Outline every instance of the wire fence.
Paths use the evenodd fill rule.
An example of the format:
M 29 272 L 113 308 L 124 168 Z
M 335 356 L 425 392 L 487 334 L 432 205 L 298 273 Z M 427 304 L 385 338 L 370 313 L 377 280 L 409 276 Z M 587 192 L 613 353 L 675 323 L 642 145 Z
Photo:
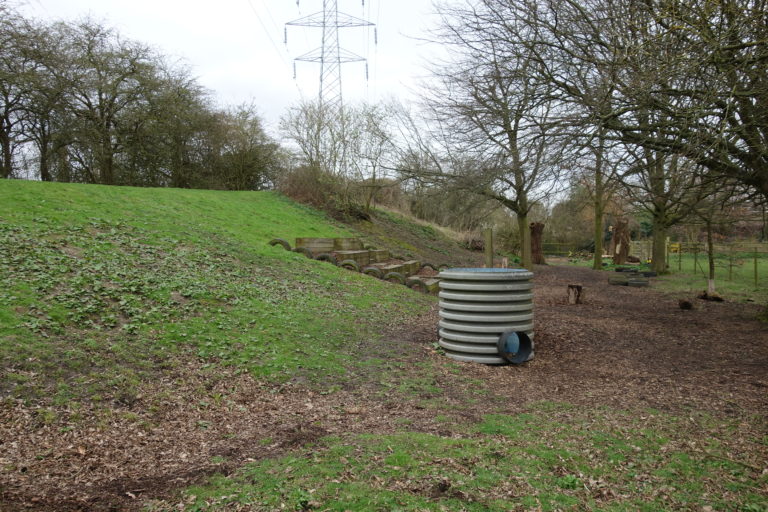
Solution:
M 575 244 L 559 243 L 542 243 L 542 252 L 547 256 L 570 257 L 591 256 L 593 248 L 581 246 Z
M 757 288 L 764 287 L 768 290 L 768 242 L 740 241 L 729 243 L 718 243 L 713 246 L 715 279 L 721 281 L 727 281 Z M 709 274 L 709 264 L 706 244 L 667 241 L 666 249 L 668 272 L 695 275 L 707 278 Z M 593 258 L 591 248 L 580 247 L 574 244 L 543 243 L 543 250 L 546 256 L 585 259 Z M 652 241 L 632 241 L 629 253 L 641 262 L 649 262 L 652 255 Z
M 761 285 L 768 286 L 768 244 L 755 242 L 735 242 L 726 244 L 714 244 L 713 249 L 713 259 L 715 279 L 754 285 L 758 289 Z M 675 273 L 700 274 L 704 276 L 709 276 L 709 258 L 705 244 L 699 243 L 672 242 L 667 244 L 667 263 L 670 272 Z

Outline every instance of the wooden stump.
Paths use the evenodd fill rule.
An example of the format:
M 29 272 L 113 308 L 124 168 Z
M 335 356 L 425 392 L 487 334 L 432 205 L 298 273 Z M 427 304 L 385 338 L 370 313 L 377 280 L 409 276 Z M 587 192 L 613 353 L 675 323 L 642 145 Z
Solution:
M 612 256 L 614 265 L 622 265 L 626 263 L 629 253 L 631 239 L 628 224 L 628 220 L 624 218 L 617 219 L 613 231 L 613 242 L 612 244 L 614 248 Z
M 569 284 L 567 290 L 568 304 L 581 304 L 584 294 L 584 290 L 582 284 Z
M 542 236 L 545 225 L 539 222 L 534 222 L 530 224 L 531 244 L 532 263 L 542 265 L 546 264 L 543 252 L 542 240 Z

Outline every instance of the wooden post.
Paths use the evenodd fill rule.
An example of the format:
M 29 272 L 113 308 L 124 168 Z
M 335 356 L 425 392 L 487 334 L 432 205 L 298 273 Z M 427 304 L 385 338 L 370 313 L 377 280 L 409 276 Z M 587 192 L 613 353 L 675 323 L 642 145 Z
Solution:
M 698 257 L 697 259 L 698 253 L 698 245 L 696 245 L 694 249 L 694 263 L 693 272 L 694 276 L 696 274 L 696 270 L 698 263 Z
M 569 284 L 567 288 L 567 293 L 568 303 L 573 305 L 582 303 L 582 299 L 584 295 L 584 290 L 582 284 Z
M 493 255 L 493 232 L 492 228 L 487 228 L 484 232 L 485 264 L 486 268 L 494 268 Z
M 530 224 L 531 242 L 532 263 L 542 265 L 546 264 L 543 252 L 542 237 L 545 224 L 538 222 L 534 222 Z
M 683 246 L 681 241 L 679 244 L 678 242 L 678 271 L 681 272 L 682 270 L 682 258 Z
M 731 245 L 729 249 L 729 263 L 728 280 L 732 282 L 733 264 L 733 245 Z
M 754 275 L 755 287 L 757 290 L 759 282 L 758 275 L 758 247 L 755 247 L 754 258 Z
M 696 262 L 700 271 L 701 271 L 702 275 L 708 276 L 708 274 L 709 273 L 705 272 L 700 263 Z M 695 273 L 695 267 L 694 269 L 694 275 Z
M 630 251 L 630 245 L 631 243 L 627 220 L 623 218 L 616 219 L 613 232 L 614 248 L 612 255 L 614 265 L 621 265 L 625 264 Z

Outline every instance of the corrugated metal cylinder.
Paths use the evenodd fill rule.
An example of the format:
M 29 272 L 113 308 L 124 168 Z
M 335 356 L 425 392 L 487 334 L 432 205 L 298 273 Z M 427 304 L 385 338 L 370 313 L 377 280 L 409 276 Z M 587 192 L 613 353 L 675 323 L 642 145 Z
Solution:
M 485 268 L 454 268 L 444 270 L 439 274 L 440 300 L 439 344 L 450 358 L 462 361 L 469 361 L 490 364 L 505 364 L 509 361 L 499 354 L 497 344 L 502 333 L 510 331 L 526 334 L 533 341 L 533 272 L 521 269 Z M 532 351 L 528 360 L 534 356 Z

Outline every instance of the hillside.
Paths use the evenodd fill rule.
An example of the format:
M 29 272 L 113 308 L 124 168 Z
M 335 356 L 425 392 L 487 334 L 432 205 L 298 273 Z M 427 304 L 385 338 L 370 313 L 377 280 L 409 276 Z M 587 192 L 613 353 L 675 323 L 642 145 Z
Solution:
M 482 510 L 764 510 L 768 502 L 766 433 L 768 345 L 754 305 L 700 301 L 689 312 L 678 308 L 676 299 L 651 288 L 611 287 L 604 273 L 576 267 L 537 267 L 534 292 L 536 359 L 523 365 L 490 366 L 452 361 L 436 349 L 437 299 L 268 245 L 271 238 L 361 236 L 374 245 L 434 263 L 471 264 L 476 255 L 463 250 L 434 227 L 379 210 L 369 222 L 346 226 L 275 194 L 87 186 L 0 180 L 0 511 L 25 511 Z M 564 299 L 565 284 L 583 283 L 587 300 L 573 307 Z
M 272 193 L 244 193 L 107 187 L 0 181 L 0 249 L 3 261 L 0 297 L 0 362 L 10 370 L 1 391 L 15 397 L 51 400 L 58 405 L 97 396 L 100 401 L 130 400 L 137 383 L 167 366 L 168 358 L 193 356 L 214 365 L 230 365 L 281 381 L 302 372 L 313 376 L 342 373 L 345 364 L 356 359 L 352 351 L 335 351 L 352 338 L 373 336 L 384 326 L 422 311 L 432 300 L 407 290 L 306 259 L 301 255 L 266 245 L 271 238 L 351 236 L 350 229 Z

